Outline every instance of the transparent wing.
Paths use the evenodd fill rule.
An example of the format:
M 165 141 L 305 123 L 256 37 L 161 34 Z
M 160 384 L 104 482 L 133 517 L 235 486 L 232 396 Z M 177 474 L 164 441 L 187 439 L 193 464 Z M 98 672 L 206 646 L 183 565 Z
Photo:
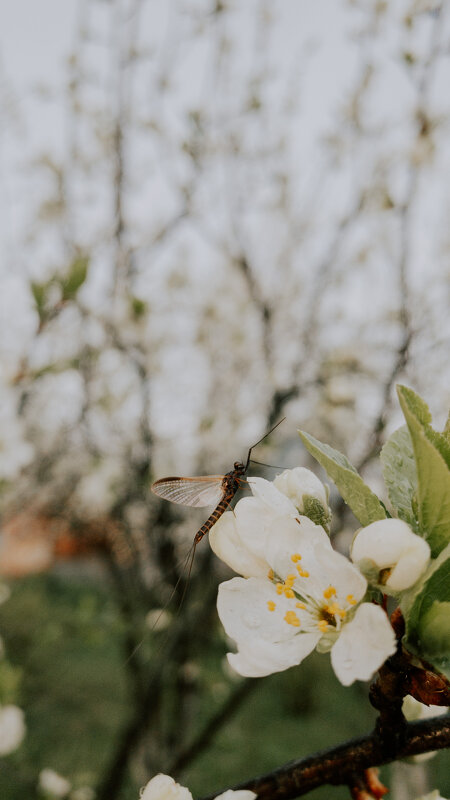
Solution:
M 199 476 L 190 478 L 182 477 L 169 477 L 158 480 L 151 487 L 151 491 L 160 497 L 178 504 L 195 507 L 202 507 L 216 505 L 222 498 L 224 493 L 223 484 L 224 475 L 214 475 L 212 476 Z

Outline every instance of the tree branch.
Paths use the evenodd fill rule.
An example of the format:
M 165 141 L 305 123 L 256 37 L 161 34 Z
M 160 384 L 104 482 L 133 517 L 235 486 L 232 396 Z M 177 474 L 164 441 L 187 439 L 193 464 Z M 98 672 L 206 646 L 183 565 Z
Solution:
M 408 723 L 405 727 L 404 743 L 388 754 L 384 752 L 379 736 L 374 732 L 368 736 L 352 740 L 335 748 L 287 764 L 267 774 L 232 787 L 234 790 L 245 789 L 256 792 L 259 800 L 292 800 L 322 785 L 345 785 L 350 784 L 355 774 L 371 767 L 384 765 L 399 759 L 434 750 L 450 747 L 450 714 L 448 716 Z M 217 791 L 201 800 L 211 800 L 220 793 Z

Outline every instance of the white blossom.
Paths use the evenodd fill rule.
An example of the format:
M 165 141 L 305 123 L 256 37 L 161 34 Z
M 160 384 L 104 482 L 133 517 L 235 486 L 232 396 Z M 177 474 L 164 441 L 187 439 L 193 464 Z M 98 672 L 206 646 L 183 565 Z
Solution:
M 276 515 L 271 508 L 267 508 L 265 521 L 263 510 L 248 507 L 252 499 L 247 499 L 244 513 L 236 513 L 235 539 L 225 545 L 222 534 L 231 528 L 231 518 L 217 526 L 212 545 L 216 553 L 226 552 L 227 562 L 246 576 L 221 583 L 218 596 L 218 612 L 227 634 L 236 641 L 238 652 L 228 654 L 229 663 L 239 674 L 256 677 L 284 670 L 299 663 L 316 647 L 322 652 L 331 650 L 332 664 L 338 678 L 345 686 L 357 679 L 366 681 L 395 650 L 395 637 L 384 611 L 378 606 L 362 602 L 368 584 L 357 568 L 340 554 L 334 551 L 324 530 L 305 516 Z M 256 575 L 249 575 L 249 554 L 258 558 Z M 266 574 L 261 576 L 261 564 L 268 567 Z
M 7 755 L 16 750 L 20 745 L 25 735 L 26 729 L 23 710 L 14 705 L 7 705 L 0 708 L 0 755 Z
M 70 794 L 70 800 L 95 800 L 95 792 L 93 788 L 88 786 L 81 786 L 74 790 Z
M 192 794 L 188 789 L 175 782 L 170 776 L 163 774 L 159 774 L 152 778 L 149 782 L 141 791 L 140 800 L 192 800 Z M 247 790 L 228 790 L 218 796 L 214 800 L 253 800 L 257 796 L 254 792 Z
M 274 521 L 281 516 L 294 519 L 300 515 L 296 502 L 301 502 L 301 485 L 305 486 L 311 495 L 314 490 L 320 495 L 319 488 L 309 476 L 316 477 L 308 470 L 303 471 L 308 474 L 304 477 L 302 468 L 296 468 L 301 471 L 300 477 L 296 470 L 286 470 L 272 483 L 262 478 L 250 477 L 248 481 L 253 497 L 242 498 L 237 504 L 233 512 L 226 512 L 213 527 L 210 533 L 210 545 L 218 557 L 230 566 L 233 570 L 246 577 L 265 576 L 269 567 L 265 555 L 265 540 L 272 535 Z M 325 487 L 316 479 L 323 491 L 321 496 L 326 496 Z M 277 489 L 276 481 L 280 481 L 281 487 Z
M 39 789 L 43 792 L 55 798 L 63 798 L 67 796 L 71 788 L 71 784 L 68 780 L 52 769 L 46 768 L 40 772 L 39 779 Z
M 170 776 L 163 774 L 158 774 L 148 782 L 146 786 L 141 791 L 140 796 L 140 800 L 193 800 L 191 792 L 186 788 L 177 783 Z
M 32 460 L 34 452 L 33 446 L 26 440 L 23 421 L 17 413 L 17 399 L 13 392 L 6 384 L 0 383 L 2 399 L 0 406 L 0 479 L 13 480 L 28 463 Z
M 287 496 L 294 504 L 299 512 L 303 513 L 305 509 L 305 498 L 314 498 L 320 502 L 325 510 L 328 512 L 328 489 L 312 471 L 302 467 L 296 467 L 296 468 L 284 471 L 276 477 L 273 483 L 276 488 Z
M 439 790 L 433 790 L 433 791 L 425 795 L 420 796 L 422 797 L 417 798 L 417 800 L 447 800 L 440 794 Z
M 354 539 L 351 550 L 352 559 L 371 582 L 381 587 L 385 593 L 395 593 L 407 589 L 416 583 L 420 576 L 426 570 L 430 556 L 430 548 L 426 541 L 412 531 L 408 524 L 398 519 L 386 519 L 377 521 L 359 530 Z

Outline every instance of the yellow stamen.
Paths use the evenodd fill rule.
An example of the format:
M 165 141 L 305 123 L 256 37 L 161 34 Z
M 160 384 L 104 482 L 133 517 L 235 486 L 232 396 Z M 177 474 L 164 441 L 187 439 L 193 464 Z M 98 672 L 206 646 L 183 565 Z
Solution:
M 306 605 L 302 602 L 298 601 L 297 603 L 296 601 L 296 607 L 301 609 L 305 609 L 306 607 Z
M 283 592 L 283 584 L 279 583 L 277 583 L 276 586 L 276 590 L 277 594 L 281 595 Z
M 297 570 L 300 577 L 309 577 L 309 572 L 305 570 L 299 565 L 297 565 Z
M 357 601 L 356 600 L 352 594 L 348 594 L 346 598 L 347 602 L 351 605 L 355 605 Z
M 301 560 L 302 556 L 298 553 L 291 555 L 291 562 L 292 560 L 295 564 L 296 563 Z
M 340 605 L 336 602 L 333 603 L 324 607 L 326 612 L 332 615 L 338 614 L 340 610 Z
M 296 613 L 295 612 L 290 610 L 285 613 L 284 619 L 287 623 L 296 627 L 300 627 L 300 621 Z
M 296 576 L 292 574 L 290 574 L 286 577 L 285 584 L 286 586 L 291 587 L 294 583 L 296 579 Z
M 269 611 L 274 611 L 276 607 L 276 605 L 274 601 L 267 601 L 267 606 Z
M 284 593 L 285 597 L 289 598 L 293 598 L 295 597 L 295 593 L 294 592 L 290 587 L 286 586 L 284 588 Z
M 326 632 L 328 627 L 328 623 L 324 620 L 320 620 L 317 624 L 319 629 L 322 633 L 325 633 Z
M 327 599 L 331 598 L 332 596 L 336 595 L 336 588 L 330 585 L 323 593 L 324 598 Z

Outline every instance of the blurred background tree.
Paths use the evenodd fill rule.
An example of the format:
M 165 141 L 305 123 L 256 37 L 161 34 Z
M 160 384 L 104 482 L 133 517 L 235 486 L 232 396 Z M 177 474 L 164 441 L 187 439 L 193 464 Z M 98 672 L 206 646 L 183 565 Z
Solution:
M 442 423 L 448 403 L 449 277 L 448 95 L 450 14 L 444 3 L 413 0 L 354 2 L 235 1 L 70 0 L 63 15 L 52 0 L 31 9 L 2 9 L 0 85 L 2 199 L 0 468 L 2 524 L 0 568 L 14 592 L 0 612 L 8 656 L 22 678 L 15 695 L 27 714 L 28 735 L 20 751 L 6 760 L 0 783 L 4 797 L 35 796 L 39 770 L 54 767 L 79 787 L 96 786 L 99 800 L 136 797 L 137 788 L 159 769 L 181 776 L 196 793 L 205 792 L 342 739 L 372 724 L 361 687 L 341 692 L 327 672 L 322 682 L 335 701 L 316 697 L 318 665 L 263 681 L 239 682 L 222 667 L 226 645 L 215 621 L 216 584 L 225 573 L 212 559 L 206 541 L 198 550 L 186 597 L 186 554 L 203 515 L 172 507 L 149 495 L 149 482 L 164 475 L 226 472 L 279 417 L 288 420 L 254 456 L 286 467 L 309 463 L 294 433 L 299 426 L 345 452 L 379 490 L 376 456 L 387 434 L 401 422 L 392 394 L 399 379 L 425 396 Z M 334 529 L 338 545 L 345 548 L 355 522 L 337 502 Z M 35 25 L 41 49 L 27 53 Z M 59 38 L 74 40 L 63 62 Z M 335 739 L 330 741 L 329 714 L 335 714 Z M 271 725 L 278 732 L 269 743 L 262 738 Z M 24 79 L 17 65 L 29 63 Z

